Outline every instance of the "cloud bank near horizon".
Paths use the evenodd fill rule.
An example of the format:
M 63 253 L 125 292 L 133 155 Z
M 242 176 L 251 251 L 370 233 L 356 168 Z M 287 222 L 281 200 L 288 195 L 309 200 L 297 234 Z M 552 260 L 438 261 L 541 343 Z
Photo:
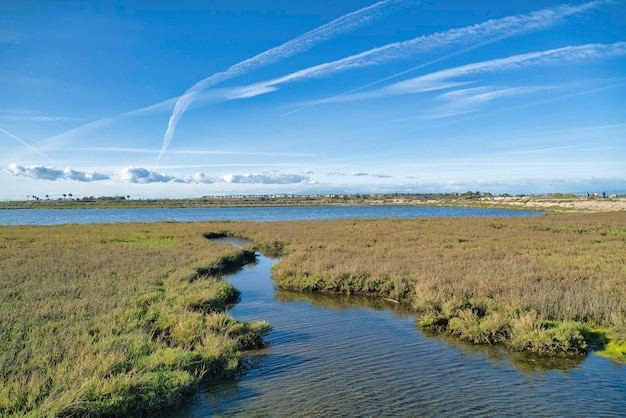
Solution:
M 127 167 L 117 172 L 110 174 L 76 170 L 69 167 L 63 170 L 52 167 L 40 165 L 21 166 L 12 162 L 4 171 L 12 176 L 30 178 L 36 180 L 46 180 L 50 181 L 63 180 L 70 180 L 82 182 L 91 182 L 109 180 L 122 183 L 143 184 L 161 183 L 208 184 L 219 182 L 234 184 L 264 184 L 268 185 L 275 184 L 279 185 L 292 184 L 312 184 L 316 182 L 307 174 L 295 174 L 276 171 L 257 173 L 235 174 L 228 174 L 212 177 L 200 172 L 191 175 L 179 177 L 141 167 Z
M 232 174 L 223 176 L 225 183 L 249 184 L 286 184 L 309 183 L 313 182 L 308 175 L 298 174 L 288 174 L 276 171 L 267 173 L 236 175 Z
M 12 163 L 4 172 L 15 176 L 48 181 L 64 180 L 82 182 L 108 181 L 109 183 L 130 184 L 174 184 L 199 185 L 216 184 L 231 185 L 238 188 L 230 191 L 240 193 L 240 187 L 266 185 L 286 185 L 297 186 L 301 189 L 290 192 L 306 194 L 333 193 L 414 193 L 465 192 L 469 190 L 478 190 L 495 193 L 532 193 L 569 192 L 577 193 L 596 192 L 626 193 L 623 189 L 626 179 L 620 178 L 548 178 L 544 179 L 530 178 L 517 178 L 504 181 L 474 180 L 451 180 L 438 182 L 423 179 L 418 176 L 406 176 L 391 183 L 373 185 L 329 184 L 316 181 L 307 174 L 297 174 L 274 171 L 251 174 L 229 174 L 212 177 L 200 172 L 188 176 L 178 177 L 139 167 L 128 167 L 112 174 L 88 172 L 67 168 L 63 170 L 44 166 L 33 166 L 23 167 Z M 363 172 L 342 173 L 334 172 L 326 175 L 333 176 L 392 178 L 394 176 L 370 174 Z M 221 194 L 229 194 L 222 189 Z

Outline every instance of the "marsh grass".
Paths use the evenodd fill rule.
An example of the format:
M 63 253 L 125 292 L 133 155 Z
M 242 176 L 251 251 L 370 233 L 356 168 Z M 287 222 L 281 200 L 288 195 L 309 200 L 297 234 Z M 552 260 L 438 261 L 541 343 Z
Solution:
M 537 217 L 487 218 L 370 219 L 295 222 L 251 223 L 235 223 L 223 226 L 224 230 L 254 241 L 262 251 L 280 248 L 284 258 L 273 269 L 273 278 L 279 288 L 292 290 L 376 295 L 400 301 L 419 313 L 419 325 L 453 333 L 460 338 L 479 343 L 508 345 L 514 349 L 542 352 L 585 352 L 598 340 L 606 337 L 607 347 L 623 346 L 626 334 L 626 212 L 545 215 Z M 624 355 L 612 356 L 625 362 Z
M 242 350 L 259 346 L 270 328 L 266 322 L 244 324 L 222 313 L 227 306 L 238 301 L 239 293 L 232 285 L 219 280 L 219 273 L 230 266 L 248 259 L 250 255 L 231 246 L 212 243 L 203 237 L 201 227 L 193 224 L 158 223 L 146 224 L 39 226 L 0 227 L 0 416 L 108 416 L 135 415 L 158 410 L 178 403 L 204 380 L 231 377 L 237 372 Z
M 419 314 L 419 324 L 480 344 L 503 344 L 523 351 L 581 353 L 595 346 L 612 358 L 626 361 L 626 212 L 595 214 L 565 214 L 523 218 L 482 218 L 374 219 L 254 223 L 250 222 L 220 222 L 0 227 L 0 416 L 75 416 L 136 415 L 174 405 L 194 390 L 200 381 L 235 375 L 242 350 L 258 346 L 269 329 L 268 323 L 240 324 L 221 311 L 240 296 L 232 286 L 215 278 L 233 262 L 246 261 L 246 252 L 205 239 L 213 234 L 232 235 L 248 239 L 267 255 L 282 255 L 282 260 L 272 268 L 276 286 L 290 290 L 378 296 L 401 302 Z

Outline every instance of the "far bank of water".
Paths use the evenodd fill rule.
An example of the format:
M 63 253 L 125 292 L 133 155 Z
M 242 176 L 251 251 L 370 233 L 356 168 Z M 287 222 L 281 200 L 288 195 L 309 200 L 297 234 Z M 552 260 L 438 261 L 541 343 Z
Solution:
M 343 218 L 367 218 L 390 217 L 412 218 L 425 217 L 483 217 L 488 216 L 501 217 L 524 216 L 536 216 L 544 213 L 536 211 L 482 208 L 420 206 L 305 206 L 214 208 L 137 208 L 115 209 L 16 209 L 0 210 L 0 225 L 45 225 L 132 222 L 157 222 L 161 221 L 192 222 L 215 220 L 269 222 L 276 221 L 336 219 Z
M 300 417 L 337 416 L 412 416 L 455 417 L 510 416 L 552 416 L 557 417 L 622 416 L 626 410 L 626 368 L 595 355 L 570 357 L 542 357 L 510 352 L 500 347 L 470 345 L 436 334 L 425 335 L 415 326 L 415 318 L 400 305 L 378 299 L 276 291 L 271 280 L 271 266 L 279 261 L 260 256 L 257 263 L 228 278 L 242 293 L 242 301 L 230 311 L 235 318 L 246 321 L 268 320 L 274 329 L 267 339 L 270 346 L 250 354 L 248 367 L 238 380 L 205 388 L 196 398 L 168 416 L 173 417 L 244 416 Z

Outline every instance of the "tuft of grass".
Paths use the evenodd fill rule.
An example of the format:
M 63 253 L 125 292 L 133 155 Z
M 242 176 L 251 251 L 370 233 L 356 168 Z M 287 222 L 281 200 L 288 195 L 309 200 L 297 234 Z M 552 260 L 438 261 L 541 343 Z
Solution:
M 450 333 L 457 336 L 461 339 L 467 341 L 477 344 L 502 344 L 508 342 L 511 332 L 510 326 L 507 319 L 499 313 L 495 313 L 482 317 L 475 311 L 470 309 L 464 309 L 456 316 L 449 321 L 448 329 Z
M 540 353 L 570 353 L 575 354 L 586 353 L 588 348 L 588 343 L 586 337 L 587 331 L 587 327 L 581 323 L 569 322 L 560 322 L 544 320 L 536 312 L 532 311 L 522 315 L 513 321 L 513 325 L 511 333 L 511 340 L 507 342 L 509 346 L 518 351 L 530 351 Z
M 603 349 L 597 352 L 599 355 L 622 362 L 622 363 L 626 363 L 626 341 L 609 341 Z

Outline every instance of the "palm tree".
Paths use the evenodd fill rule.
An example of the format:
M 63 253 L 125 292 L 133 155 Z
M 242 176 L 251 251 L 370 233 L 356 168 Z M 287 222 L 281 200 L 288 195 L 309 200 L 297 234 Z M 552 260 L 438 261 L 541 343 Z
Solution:
M 63 195 L 63 199 L 66 199 L 67 196 L 64 192 Z

